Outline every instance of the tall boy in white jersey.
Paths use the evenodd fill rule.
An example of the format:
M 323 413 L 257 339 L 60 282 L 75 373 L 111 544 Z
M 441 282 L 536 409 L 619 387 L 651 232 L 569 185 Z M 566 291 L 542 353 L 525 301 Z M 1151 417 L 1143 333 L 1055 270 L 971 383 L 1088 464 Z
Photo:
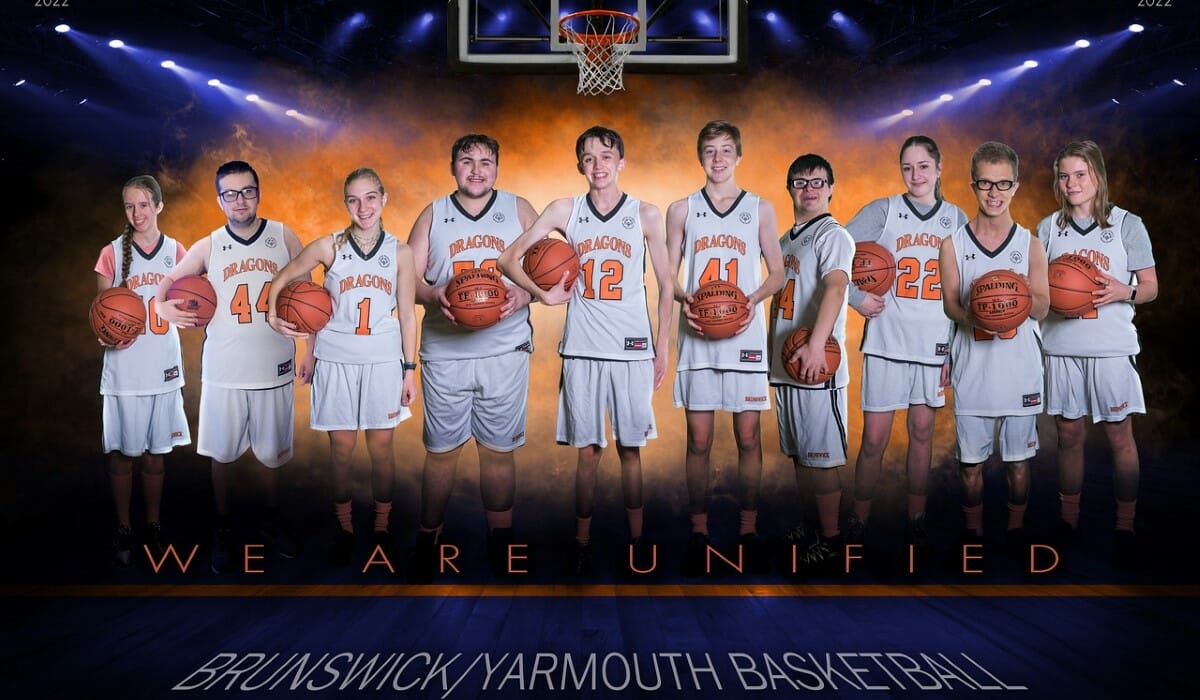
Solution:
M 196 243 L 173 271 L 165 276 L 158 289 L 157 302 L 161 317 L 184 328 L 196 325 L 196 314 L 179 310 L 177 301 L 166 299 L 166 293 L 177 278 L 207 273 L 217 297 L 216 311 L 206 330 L 201 366 L 202 383 L 197 452 L 210 457 L 217 521 L 212 554 L 212 568 L 215 573 L 227 572 L 233 564 L 233 538 L 229 498 L 230 467 L 250 448 L 262 466 L 267 513 L 259 528 L 260 543 L 274 546 L 282 557 L 295 557 L 299 547 L 279 518 L 279 468 L 293 457 L 293 390 L 295 341 L 275 332 L 268 323 L 268 290 L 272 276 L 303 248 L 296 234 L 282 223 L 257 217 L 260 196 L 259 179 L 252 166 L 242 161 L 230 161 L 219 167 L 216 174 L 217 202 L 227 216 L 227 223 Z
M 1009 208 L 1019 187 L 1017 154 L 1007 145 L 988 141 L 977 148 L 971 160 L 972 186 L 979 204 L 976 217 L 942 242 L 939 259 L 945 313 L 956 325 L 951 342 L 951 385 L 953 390 L 958 454 L 964 498 L 964 545 L 983 543 L 983 465 L 997 448 L 1008 473 L 1008 517 L 1006 541 L 1013 554 L 1028 562 L 1024 521 L 1030 486 L 1029 462 L 1039 447 L 1036 421 L 1043 408 L 1043 374 L 1038 323 L 1049 310 L 1046 252 L 1027 230 L 1014 222 Z M 1005 268 L 1025 277 L 1033 301 L 1029 317 L 1013 331 L 997 333 L 980 328 L 968 302 L 972 283 L 987 272 Z
M 698 192 L 670 204 L 666 219 L 669 266 L 675 273 L 674 296 L 681 304 L 674 403 L 686 411 L 687 433 L 685 464 L 692 531 L 683 560 L 683 574 L 694 577 L 707 573 L 709 535 L 707 511 L 715 411 L 730 411 L 738 454 L 739 545 L 734 559 L 752 573 L 765 573 L 770 567 L 765 544 L 757 533 L 757 502 L 762 472 L 760 412 L 769 408 L 766 319 L 758 307 L 783 285 L 783 262 L 776 234 L 776 219 L 772 203 L 738 187 L 734 174 L 743 154 L 739 128 L 725 120 L 706 123 L 698 135 L 697 154 L 707 180 Z M 748 298 L 749 315 L 737 335 L 722 339 L 705 338 L 689 306 L 699 285 L 718 279 L 739 286 Z M 764 280 L 760 266 L 765 260 L 768 274 Z
M 439 566 L 439 541 L 462 447 L 474 437 L 480 465 L 480 486 L 488 532 L 488 557 L 493 576 L 504 577 L 517 570 L 510 565 L 515 480 L 515 452 L 525 441 L 530 354 L 533 350 L 528 308 L 530 294 L 510 284 L 499 323 L 482 330 L 469 330 L 454 323 L 445 294 L 446 284 L 461 270 L 476 268 L 495 269 L 498 257 L 536 219 L 537 213 L 526 199 L 494 188 L 498 172 L 499 142 L 484 134 L 466 134 L 452 145 L 450 169 L 456 180 L 456 191 L 424 207 L 408 236 L 416 270 L 424 279 L 416 284 L 416 301 L 426 307 L 421 327 L 419 355 L 424 366 L 421 374 L 426 455 L 423 471 L 420 525 L 409 574 L 410 582 L 425 583 L 433 580 Z
M 643 508 L 640 448 L 657 435 L 651 398 L 666 376 L 672 295 L 662 218 L 658 207 L 630 197 L 619 189 L 618 176 L 625 164 L 623 141 L 617 131 L 596 125 L 579 136 L 575 145 L 579 171 L 588 182 L 588 194 L 553 201 L 529 229 L 501 255 L 500 266 L 513 280 L 546 305 L 569 303 L 559 351 L 563 359 L 556 441 L 578 448 L 576 484 L 576 538 L 568 570 L 576 575 L 590 572 L 590 529 L 597 472 L 602 450 L 606 447 L 605 414 L 609 414 L 622 471 L 622 485 L 630 538 L 627 560 L 630 570 L 645 572 L 656 551 L 642 538 Z M 564 283 L 542 291 L 520 267 L 525 251 L 558 229 L 580 256 L 581 272 L 575 285 L 568 288 Z M 658 289 L 657 336 L 652 331 L 643 274 L 648 253 Z
M 848 363 L 843 361 L 829 380 L 819 380 L 828 370 L 824 346 L 829 338 L 835 339 L 845 357 L 845 317 L 854 243 L 849 233 L 831 216 L 830 207 L 835 179 L 831 164 L 820 155 L 808 154 L 797 157 L 789 167 L 786 182 L 793 205 L 794 226 L 782 235 L 780 244 L 784 257 L 785 280 L 772 305 L 770 383 L 774 386 L 781 452 L 792 459 L 799 492 L 813 490 L 820 531 L 811 535 L 800 507 L 800 524 L 788 534 L 790 573 L 830 568 L 844 553 L 839 519 L 842 490 L 840 469 L 847 461 L 846 434 Z M 799 327 L 810 328 L 810 339 L 787 359 L 798 364 L 799 381 L 788 374 L 780 351 L 790 335 Z

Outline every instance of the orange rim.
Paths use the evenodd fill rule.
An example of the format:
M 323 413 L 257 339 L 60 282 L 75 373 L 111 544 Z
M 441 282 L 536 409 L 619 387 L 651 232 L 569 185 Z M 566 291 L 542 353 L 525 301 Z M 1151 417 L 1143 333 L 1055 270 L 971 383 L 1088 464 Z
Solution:
M 591 48 L 601 48 L 608 47 L 618 44 L 630 43 L 638 34 L 640 27 L 640 20 L 634 15 L 624 12 L 608 10 L 585 10 L 564 15 L 559 21 L 560 34 L 569 41 Z M 621 32 L 610 32 L 580 33 L 569 26 L 574 20 L 593 17 L 611 17 L 614 21 L 621 19 L 633 23 L 632 28 Z

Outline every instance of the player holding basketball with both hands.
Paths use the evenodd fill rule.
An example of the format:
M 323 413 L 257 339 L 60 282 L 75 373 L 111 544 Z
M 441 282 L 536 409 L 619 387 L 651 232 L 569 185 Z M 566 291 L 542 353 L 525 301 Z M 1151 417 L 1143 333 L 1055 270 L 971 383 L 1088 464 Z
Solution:
M 1101 424 L 1112 455 L 1116 516 L 1113 553 L 1115 566 L 1128 569 L 1136 565 L 1134 524 L 1139 484 L 1139 459 L 1130 416 L 1146 412 L 1140 377 L 1134 359 L 1140 348 L 1133 321 L 1135 306 L 1153 301 L 1158 295 L 1158 281 L 1149 235 L 1141 218 L 1109 202 L 1107 173 L 1100 147 L 1091 140 L 1069 143 L 1055 158 L 1055 195 L 1061 209 L 1039 223 L 1038 234 L 1051 260 L 1069 252 L 1089 259 L 1100 270 L 1103 287 L 1094 293 L 1094 310 L 1077 318 L 1066 318 L 1052 311 L 1042 322 L 1047 379 L 1047 412 L 1054 416 L 1057 429 L 1060 513 L 1058 545 L 1069 546 L 1077 536 L 1084 471 L 1085 417 Z
M 489 565 L 494 576 L 510 576 L 510 548 L 514 544 L 515 450 L 525 443 L 530 354 L 533 350 L 527 291 L 506 283 L 507 295 L 498 324 L 474 331 L 455 324 L 445 292 L 448 282 L 460 271 L 474 268 L 495 269 L 498 257 L 538 216 L 528 200 L 496 189 L 500 143 L 484 134 L 466 134 L 452 144 L 450 169 L 456 180 L 456 191 L 427 205 L 412 226 L 408 241 L 416 270 L 424 277 L 416 285 L 416 300 L 424 306 L 419 351 L 424 368 L 421 374 L 426 455 L 423 469 L 420 523 L 408 578 L 415 583 L 427 583 L 436 577 L 445 512 L 453 489 L 459 456 L 465 443 L 474 437 L 479 460 L 481 495 L 486 518 Z
M 1030 459 L 1038 452 L 1037 415 L 1043 411 L 1043 376 L 1038 321 L 1046 316 L 1049 306 L 1046 252 L 1027 230 L 1014 222 L 1009 206 L 1019 187 L 1017 154 L 1008 145 L 990 141 L 978 146 L 971 159 L 972 185 L 979 209 L 974 218 L 942 242 L 939 256 L 945 314 L 956 324 L 951 343 L 951 383 L 954 395 L 958 459 L 963 490 L 965 526 L 964 544 L 983 544 L 983 465 L 997 448 L 1008 473 L 1008 516 L 1006 542 L 1014 554 L 1024 555 L 1028 539 L 1023 528 L 1030 487 Z M 969 297 L 973 281 L 994 270 L 1011 270 L 1024 277 L 1033 303 L 1028 317 L 1015 329 L 1002 333 L 985 330 L 970 308 Z
M 708 573 L 710 466 L 716 411 L 730 411 L 738 454 L 739 554 L 735 557 L 751 574 L 769 571 L 769 552 L 757 529 L 757 504 L 762 475 L 760 413 L 769 407 L 766 321 L 758 307 L 784 284 L 783 260 L 776 234 L 776 218 L 772 203 L 738 187 L 734 176 L 742 157 L 741 132 L 734 124 L 719 120 L 706 123 L 697 137 L 697 155 L 705 174 L 705 185 L 691 196 L 672 202 L 667 211 L 667 242 L 670 269 L 675 273 L 674 298 L 681 303 L 674 402 L 685 409 L 687 430 L 685 469 L 692 531 L 683 557 L 683 575 L 694 577 Z M 747 315 L 736 335 L 720 339 L 705 337 L 690 306 L 698 286 L 717 279 L 738 286 L 747 297 Z M 763 278 L 760 265 L 765 262 L 768 274 Z

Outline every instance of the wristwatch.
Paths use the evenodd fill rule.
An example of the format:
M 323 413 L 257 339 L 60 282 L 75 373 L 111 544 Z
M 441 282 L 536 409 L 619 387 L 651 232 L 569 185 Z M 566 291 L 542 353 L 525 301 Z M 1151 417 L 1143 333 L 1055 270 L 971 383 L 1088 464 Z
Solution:
M 417 362 L 405 362 L 401 364 L 405 371 L 415 371 L 417 368 Z
M 1134 304 L 1136 298 L 1137 288 L 1131 288 L 1131 294 L 1128 300 L 1129 303 Z

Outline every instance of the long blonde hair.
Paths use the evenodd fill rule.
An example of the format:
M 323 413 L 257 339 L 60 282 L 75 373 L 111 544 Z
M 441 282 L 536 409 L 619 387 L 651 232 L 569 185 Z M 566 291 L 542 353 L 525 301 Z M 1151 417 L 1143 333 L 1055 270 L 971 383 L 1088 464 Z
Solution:
M 378 174 L 372 168 L 366 167 L 361 167 L 354 170 L 344 179 L 343 192 L 344 198 L 350 184 L 357 179 L 366 178 L 373 180 L 377 186 L 381 196 L 387 194 L 384 186 Z M 351 222 L 342 232 L 337 235 L 334 241 L 334 254 L 347 242 L 352 234 L 354 224 Z M 383 229 L 382 216 L 380 222 L 381 232 Z
M 1062 160 L 1067 157 L 1078 157 L 1084 160 L 1096 184 L 1097 191 L 1093 204 L 1092 216 L 1101 229 L 1108 228 L 1110 224 L 1108 218 L 1112 205 L 1109 200 L 1106 169 L 1101 149 L 1094 141 L 1084 140 L 1070 143 L 1059 152 L 1053 163 L 1054 177 L 1052 183 L 1056 200 L 1060 204 L 1057 225 L 1064 228 L 1070 220 L 1070 205 L 1064 196 L 1058 183 L 1059 167 Z
M 156 206 L 162 203 L 162 191 L 158 182 L 151 175 L 138 175 L 128 180 L 122 187 L 122 197 L 128 189 L 141 189 L 148 192 Z M 125 286 L 130 270 L 132 258 L 132 236 L 134 229 L 131 223 L 127 219 L 122 236 L 122 269 L 118 286 Z

